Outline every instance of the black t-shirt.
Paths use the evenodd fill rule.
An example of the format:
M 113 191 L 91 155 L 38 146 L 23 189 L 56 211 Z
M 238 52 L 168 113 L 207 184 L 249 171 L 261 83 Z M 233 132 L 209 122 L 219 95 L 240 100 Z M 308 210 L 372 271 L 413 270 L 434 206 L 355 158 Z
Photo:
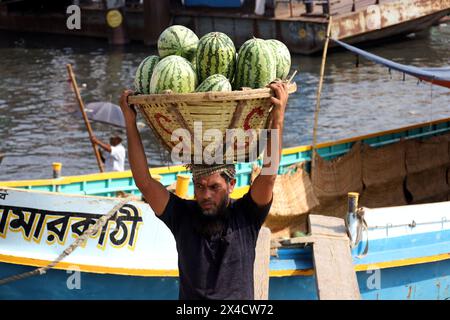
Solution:
M 180 278 L 180 284 L 179 299 L 238 299 L 247 300 L 254 299 L 254 286 L 253 275 L 256 243 L 259 231 L 269 211 L 271 203 L 260 208 L 252 199 L 249 192 L 243 197 L 237 200 L 232 200 L 227 209 L 229 214 L 226 222 L 226 226 L 221 233 L 210 236 L 204 235 L 197 231 L 195 223 L 202 214 L 201 209 L 197 202 L 193 200 L 184 200 L 171 193 L 168 203 L 163 213 L 159 218 L 169 227 L 175 237 L 178 254 L 178 263 Z

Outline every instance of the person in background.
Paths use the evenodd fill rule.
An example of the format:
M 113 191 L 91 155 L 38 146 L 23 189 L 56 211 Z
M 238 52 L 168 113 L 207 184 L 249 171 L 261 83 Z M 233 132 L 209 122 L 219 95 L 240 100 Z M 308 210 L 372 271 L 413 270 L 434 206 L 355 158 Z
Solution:
M 107 152 L 104 162 L 105 167 L 105 171 L 124 171 L 125 161 L 126 155 L 126 151 L 124 147 L 121 142 L 122 142 L 121 134 L 117 132 L 113 134 L 110 138 L 110 144 L 105 143 L 93 136 L 91 141 L 100 147 Z

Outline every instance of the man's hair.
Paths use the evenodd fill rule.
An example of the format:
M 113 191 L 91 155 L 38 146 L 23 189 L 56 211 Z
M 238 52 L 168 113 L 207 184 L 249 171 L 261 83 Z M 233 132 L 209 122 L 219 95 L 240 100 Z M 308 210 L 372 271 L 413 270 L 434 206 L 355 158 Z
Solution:
M 116 138 L 120 140 L 121 141 L 123 140 L 122 137 L 123 134 L 122 131 L 116 130 L 118 131 L 114 131 L 111 136 L 111 138 Z

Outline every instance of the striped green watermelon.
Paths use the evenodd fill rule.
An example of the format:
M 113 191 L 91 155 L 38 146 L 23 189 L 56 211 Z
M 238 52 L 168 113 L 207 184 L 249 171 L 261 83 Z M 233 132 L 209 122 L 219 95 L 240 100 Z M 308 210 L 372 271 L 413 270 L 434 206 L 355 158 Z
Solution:
M 197 68 L 196 58 L 195 57 L 189 61 L 191 64 L 195 72 L 196 72 Z
M 212 75 L 207 78 L 197 87 L 196 92 L 222 91 L 232 91 L 232 87 L 230 82 L 224 75 L 220 74 L 214 74 L 216 75 Z
M 156 65 L 160 60 L 159 56 L 152 55 L 147 57 L 142 61 L 138 67 L 136 72 L 134 84 L 136 93 L 145 94 L 149 94 L 150 82 L 153 70 Z
M 158 39 L 158 51 L 161 58 L 171 55 L 178 55 L 190 60 L 194 59 L 197 46 L 199 40 L 197 36 L 193 31 L 186 27 L 179 25 L 173 25 L 163 31 L 160 35 Z
M 248 40 L 243 44 L 239 50 L 234 85 L 237 90 L 243 87 L 258 88 L 264 87 L 276 78 L 276 59 L 273 54 L 273 51 L 266 41 L 258 38 L 255 38 Z
M 231 39 L 226 34 L 219 32 L 210 32 L 202 37 L 199 41 L 196 54 L 197 70 L 197 74 L 199 82 L 203 82 L 208 77 L 215 74 L 221 74 L 230 79 L 232 79 L 235 71 L 236 55 L 236 49 Z
M 188 60 L 177 55 L 171 55 L 161 60 L 154 68 L 150 83 L 150 93 L 161 93 L 165 90 L 171 90 L 176 93 L 186 93 L 193 92 L 197 86 L 197 77 L 192 65 Z
M 266 40 L 266 43 L 269 44 L 273 51 L 276 58 L 277 64 L 277 73 L 276 77 L 282 79 L 286 79 L 289 73 L 291 65 L 291 55 L 287 46 L 283 43 L 275 39 Z

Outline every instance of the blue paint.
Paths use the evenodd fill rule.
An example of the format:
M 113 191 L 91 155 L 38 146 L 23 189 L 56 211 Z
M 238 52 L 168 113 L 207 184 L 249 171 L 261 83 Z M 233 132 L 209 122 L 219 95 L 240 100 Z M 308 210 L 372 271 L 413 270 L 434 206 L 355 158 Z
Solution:
M 66 300 L 79 299 L 162 299 L 178 299 L 178 277 L 150 277 L 128 276 L 104 274 L 86 273 L 84 272 L 80 274 L 80 289 L 74 289 L 70 290 L 67 285 L 68 278 L 74 274 L 64 270 L 50 270 L 45 275 L 32 277 L 5 285 L 0 286 L 0 299 L 62 299 Z M 0 279 L 13 275 L 33 270 L 36 268 L 26 266 L 0 263 Z
M 0 299 L 126 299 L 178 299 L 178 277 L 146 277 L 85 273 L 81 273 L 81 289 L 68 289 L 67 280 L 74 274 L 59 270 L 50 270 L 47 274 L 18 281 L 0 287 Z M 379 270 L 380 287 L 376 289 L 376 281 L 374 281 L 374 271 L 357 272 L 357 277 L 362 298 L 367 300 L 378 299 L 412 299 L 450 299 L 450 260 Z M 310 300 L 317 299 L 317 294 L 314 276 L 292 276 L 288 277 L 270 277 L 269 292 L 269 299 L 289 299 Z M 0 278 L 15 274 L 32 270 L 31 267 L 0 263 Z
M 401 267 L 382 269 L 378 271 L 357 272 L 357 277 L 362 299 L 367 300 L 376 300 L 380 299 L 385 300 L 414 300 L 435 299 L 439 300 L 450 299 L 450 260 L 444 260 L 444 261 Z M 287 277 L 271 278 L 269 286 L 269 299 L 287 299 L 312 300 L 317 299 L 317 292 L 314 276 L 293 276 Z M 379 288 L 376 287 L 377 283 L 375 280 L 376 272 L 379 272 Z
M 50 270 L 47 274 L 22 280 L 0 287 L 0 299 L 176 299 L 178 295 L 178 277 L 147 277 L 86 273 L 81 273 L 81 290 L 67 288 L 67 280 L 74 274 L 59 270 Z M 356 272 L 359 286 L 363 299 L 449 299 L 450 275 L 450 259 L 432 262 L 400 267 L 393 267 L 382 269 Z M 378 262 L 386 262 L 410 258 L 424 257 L 448 252 L 450 247 L 450 231 L 442 231 L 422 234 L 375 240 L 371 241 L 369 255 L 363 259 L 356 258 L 357 250 L 353 250 L 354 264 L 372 264 Z M 269 299 L 316 299 L 317 295 L 314 276 L 290 276 L 288 277 L 270 277 Z M 311 246 L 304 248 L 282 248 L 278 250 L 278 258 L 271 257 L 270 266 L 271 270 L 308 270 L 313 267 Z M 0 263 L 0 278 L 32 270 L 32 267 L 4 263 Z M 375 280 L 378 273 L 380 281 L 377 289 Z
M 362 265 L 379 263 L 400 260 L 424 257 L 442 254 L 449 254 L 450 259 L 450 230 L 441 230 L 443 231 L 417 234 L 399 237 L 386 238 L 375 240 L 371 240 L 368 255 L 361 259 L 356 256 L 364 251 L 365 242 L 361 242 L 358 247 L 352 251 L 353 261 L 354 265 Z M 305 248 L 282 248 L 278 249 L 278 258 L 271 257 L 270 266 L 271 270 L 305 270 L 313 268 L 311 247 Z

